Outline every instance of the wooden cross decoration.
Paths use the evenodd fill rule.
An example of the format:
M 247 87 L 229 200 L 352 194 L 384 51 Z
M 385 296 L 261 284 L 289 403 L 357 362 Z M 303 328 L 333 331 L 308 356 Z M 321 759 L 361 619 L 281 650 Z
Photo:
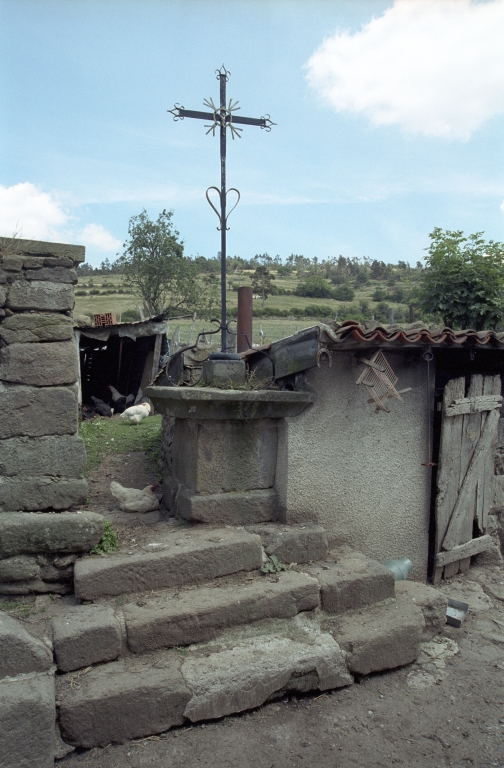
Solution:
M 174 117 L 175 121 L 187 117 L 211 121 L 207 128 L 207 134 L 211 132 L 215 137 L 215 130 L 220 129 L 220 145 L 221 179 L 220 189 L 215 186 L 209 187 L 206 191 L 207 200 L 218 216 L 220 226 L 216 228 L 221 231 L 221 351 L 226 353 L 226 337 L 227 331 L 226 308 L 226 243 L 227 219 L 238 203 L 240 198 L 240 192 L 235 188 L 226 189 L 226 141 L 227 131 L 229 127 L 233 140 L 237 135 L 240 139 L 242 130 L 238 125 L 253 125 L 269 131 L 274 124 L 268 114 L 259 118 L 240 117 L 234 114 L 239 109 L 238 102 L 231 99 L 226 104 L 226 84 L 231 73 L 225 69 L 224 65 L 215 72 L 220 84 L 220 105 L 215 105 L 212 98 L 204 100 L 204 105 L 211 109 L 211 112 L 204 112 L 187 110 L 182 106 L 175 104 L 173 110 L 168 110 Z M 227 214 L 226 211 L 227 193 L 233 190 L 237 195 L 236 203 Z M 220 212 L 210 200 L 209 194 L 210 190 L 215 190 L 219 196 Z

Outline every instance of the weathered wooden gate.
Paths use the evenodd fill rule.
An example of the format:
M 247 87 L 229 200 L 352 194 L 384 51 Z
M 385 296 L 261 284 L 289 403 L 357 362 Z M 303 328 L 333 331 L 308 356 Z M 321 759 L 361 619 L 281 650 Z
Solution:
M 448 578 L 460 571 L 468 571 L 471 556 L 487 549 L 492 541 L 486 534 L 488 511 L 491 505 L 493 489 L 494 455 L 502 400 L 500 376 L 472 375 L 467 397 L 464 377 L 449 381 L 444 390 L 442 427 L 437 480 L 435 562 L 434 583 L 438 583 L 442 577 Z

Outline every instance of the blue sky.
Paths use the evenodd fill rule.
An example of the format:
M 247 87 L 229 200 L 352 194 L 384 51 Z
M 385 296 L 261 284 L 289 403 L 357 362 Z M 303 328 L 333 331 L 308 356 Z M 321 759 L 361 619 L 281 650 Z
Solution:
M 268 112 L 276 124 L 270 133 L 246 126 L 241 139 L 228 142 L 228 186 L 238 187 L 243 198 L 229 220 L 228 253 L 248 257 L 265 252 L 285 258 L 292 252 L 322 259 L 340 255 L 415 262 L 421 259 L 433 227 L 485 232 L 487 238 L 504 241 L 504 0 L 219 0 L 0 0 L 2 139 L 4 150 L 0 171 L 0 234 L 86 244 L 87 260 L 96 266 L 105 258 L 114 259 L 126 237 L 129 218 L 145 208 L 154 219 L 163 208 L 172 209 L 188 255 L 216 256 L 220 243 L 216 217 L 205 199 L 206 187 L 219 184 L 218 139 L 206 134 L 203 121 L 174 122 L 167 112 L 177 102 L 189 109 L 203 109 L 203 98 L 219 99 L 215 70 L 224 63 L 231 73 L 227 95 L 240 101 L 242 115 L 258 117 Z

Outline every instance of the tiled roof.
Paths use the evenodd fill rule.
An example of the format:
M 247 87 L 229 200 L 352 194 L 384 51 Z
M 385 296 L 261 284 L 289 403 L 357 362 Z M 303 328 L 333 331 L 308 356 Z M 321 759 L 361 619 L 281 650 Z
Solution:
M 498 332 L 490 330 L 476 331 L 471 329 L 456 331 L 445 327 L 431 328 L 421 323 L 415 323 L 403 326 L 395 325 L 383 326 L 376 323 L 361 324 L 356 321 L 349 320 L 335 328 L 320 323 L 320 342 L 328 347 L 341 346 L 350 347 L 362 344 L 384 344 L 388 346 L 429 346 L 440 347 L 483 346 L 498 348 L 504 348 L 504 332 Z

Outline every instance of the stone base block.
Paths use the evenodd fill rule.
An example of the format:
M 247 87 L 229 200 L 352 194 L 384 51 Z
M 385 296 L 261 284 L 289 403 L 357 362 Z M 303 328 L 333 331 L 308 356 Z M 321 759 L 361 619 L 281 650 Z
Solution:
M 14 477 L 0 478 L 0 512 L 56 510 L 64 510 L 81 505 L 86 502 L 88 489 L 87 481 L 81 478 L 57 478 L 49 476 L 20 476 Z
M 241 360 L 230 359 L 228 360 L 220 360 L 206 360 L 203 364 L 203 379 L 208 386 L 226 389 L 245 384 L 246 372 L 245 362 Z
M 0 681 L 0 766 L 7 768 L 53 768 L 55 751 L 55 720 L 56 716 L 54 674 L 46 673 L 37 676 Z
M 59 670 L 66 672 L 89 666 L 96 663 L 114 660 L 119 656 L 121 649 L 121 627 L 111 608 L 97 605 L 76 607 L 68 610 L 65 614 L 53 619 L 53 640 L 55 657 Z
M 325 622 L 323 626 L 331 631 L 337 642 L 347 653 L 347 666 L 353 674 L 363 675 L 403 666 L 415 660 L 420 652 L 420 645 L 424 628 L 424 619 L 422 611 L 416 607 L 408 596 L 400 596 L 398 600 L 385 604 L 368 607 L 365 611 L 351 612 Z
M 143 653 L 157 649 L 208 641 L 216 637 L 218 633 L 230 627 L 270 618 L 290 618 L 302 611 L 313 610 L 319 606 L 319 587 L 317 581 L 304 574 L 289 571 L 280 574 L 275 582 L 266 579 L 250 583 L 242 583 L 227 587 L 203 587 L 174 595 L 170 594 L 148 600 L 145 605 L 129 604 L 123 607 L 129 648 L 136 653 Z
M 76 552 L 86 552 L 99 542 L 103 533 L 104 519 L 101 515 L 90 512 L 49 514 L 11 513 L 0 514 L 0 557 L 5 558 L 18 554 Z
M 3 476 L 43 476 L 73 478 L 79 478 L 85 466 L 86 460 L 86 453 L 83 439 L 75 435 L 61 435 L 61 436 L 31 437 L 16 437 L 0 441 L 0 464 Z
M 396 597 L 410 598 L 414 605 L 421 609 L 424 617 L 425 623 L 422 639 L 424 641 L 429 641 L 436 635 L 442 633 L 446 624 L 446 616 L 447 600 L 446 596 L 437 590 L 421 582 L 407 581 L 398 581 L 395 584 Z
M 277 421 L 272 419 L 256 419 L 248 421 L 228 419 L 224 420 L 206 420 L 176 419 L 172 449 L 173 457 L 173 476 L 179 483 L 195 492 L 216 493 L 270 488 L 274 485 L 277 453 Z
M 247 530 L 260 536 L 265 550 L 268 555 L 275 555 L 282 563 L 306 563 L 312 561 L 321 560 L 326 557 L 328 546 L 326 532 L 321 526 L 312 523 L 289 525 L 271 523 L 266 525 L 247 526 Z
M 54 387 L 40 388 L 0 382 L 0 439 L 21 436 L 39 436 L 73 434 L 77 433 L 77 390 L 76 386 L 68 387 Z
M 277 496 L 274 489 L 253 490 L 249 491 L 198 495 L 183 487 L 179 492 L 177 499 L 177 512 L 183 519 L 209 523 L 233 525 L 248 525 L 277 519 L 279 510 Z
M 12 344 L 0 349 L 0 378 L 5 381 L 39 387 L 74 384 L 78 378 L 78 362 L 75 345 L 72 341 L 41 344 Z M 73 294 L 73 288 L 68 288 Z
M 182 673 L 193 694 L 185 710 L 185 716 L 193 722 L 220 717 L 259 706 L 269 699 L 293 692 L 323 691 L 349 685 L 353 681 L 347 670 L 341 649 L 330 634 L 322 632 L 308 622 L 294 620 L 290 622 L 271 622 L 257 629 L 249 628 L 230 634 L 228 638 L 219 637 L 214 644 L 208 644 L 196 649 L 183 664 Z
M 43 642 L 29 634 L 25 629 L 22 624 L 7 614 L 0 611 L 0 678 L 15 677 L 21 674 L 36 672 L 41 672 L 49 670 L 52 664 L 52 652 Z
M 71 745 L 86 748 L 106 745 L 113 741 L 121 743 L 136 738 L 165 731 L 175 725 L 180 725 L 184 720 L 183 712 L 190 697 L 190 693 L 180 672 L 180 659 L 175 652 L 164 659 L 164 664 L 152 668 L 142 660 L 126 664 L 120 661 L 95 668 L 80 679 L 80 689 L 72 689 L 64 677 L 60 678 L 58 697 L 61 702 L 59 713 L 62 738 Z
M 321 586 L 321 597 L 322 607 L 325 612 L 332 614 L 341 614 L 348 610 L 360 608 L 369 605 L 394 597 L 394 575 L 383 565 L 366 557 L 360 553 L 349 550 L 337 550 L 330 553 L 336 559 L 335 563 L 328 562 L 324 567 L 317 565 L 310 568 L 309 572 L 317 578 Z

